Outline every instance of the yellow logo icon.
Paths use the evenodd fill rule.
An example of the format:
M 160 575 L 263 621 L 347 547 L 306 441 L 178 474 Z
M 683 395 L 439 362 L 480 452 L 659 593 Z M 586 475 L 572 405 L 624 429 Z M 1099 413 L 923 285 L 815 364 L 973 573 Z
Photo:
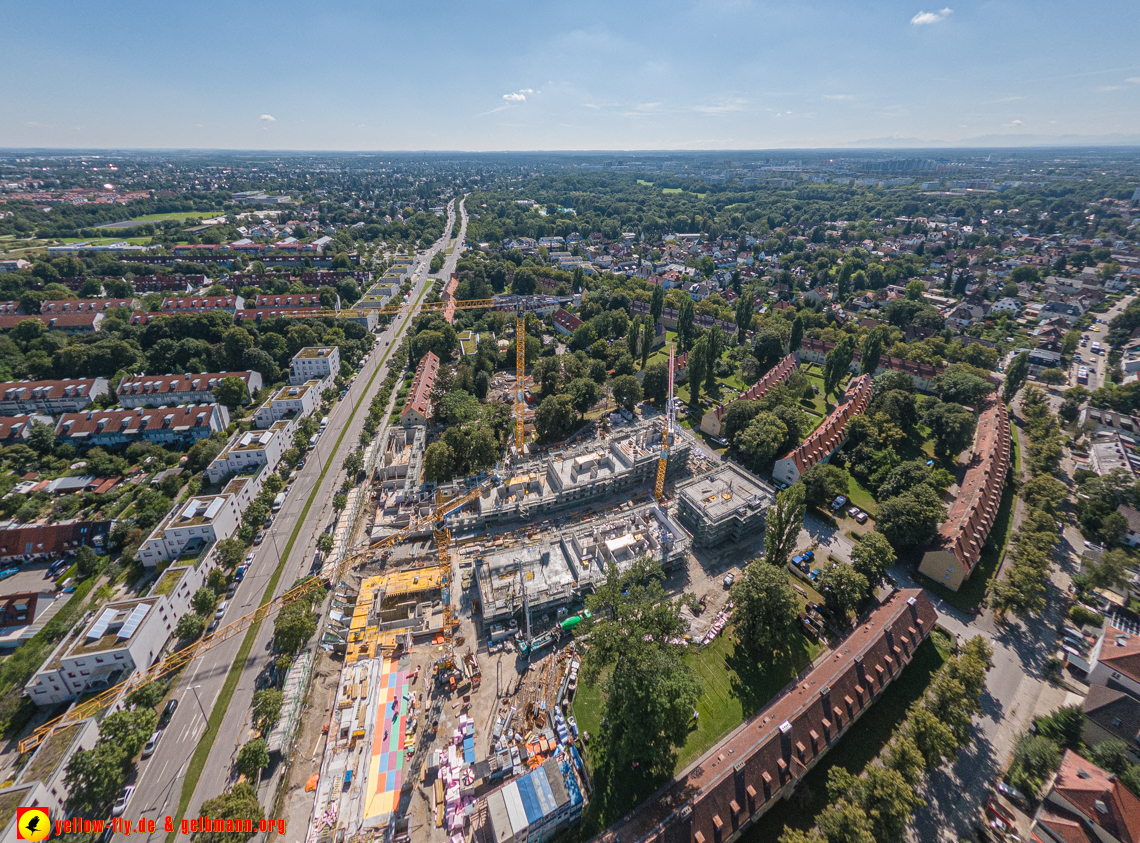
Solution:
M 47 809 L 39 807 L 17 808 L 17 839 L 29 841 L 42 841 L 47 839 L 50 832 L 50 822 Z

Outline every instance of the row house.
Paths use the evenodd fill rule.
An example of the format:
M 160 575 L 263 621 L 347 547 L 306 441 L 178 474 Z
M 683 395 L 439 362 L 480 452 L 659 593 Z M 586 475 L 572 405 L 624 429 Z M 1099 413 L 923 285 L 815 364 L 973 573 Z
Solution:
M 418 362 L 412 386 L 400 417 L 402 427 L 426 426 L 431 414 L 430 397 L 440 363 L 439 359 L 433 352 L 429 352 Z
M 79 313 L 38 314 L 32 315 L 0 315 L 0 331 L 10 331 L 20 323 L 31 320 L 38 320 L 50 331 L 58 330 L 68 334 L 92 333 L 100 330 L 104 317 L 103 313 L 95 312 Z
M 938 532 L 939 547 L 924 554 L 918 571 L 956 592 L 975 567 L 997 515 L 1010 464 L 1011 447 L 1010 426 L 1007 409 L 1001 400 L 995 399 L 979 417 L 973 452 L 957 496 Z
M 799 365 L 794 355 L 789 354 L 752 386 L 734 401 L 712 408 L 701 417 L 700 429 L 707 434 L 714 437 L 722 436 L 726 416 L 729 408 L 738 400 L 761 400 L 773 386 L 786 382 Z
M 552 319 L 554 328 L 557 332 L 566 335 L 572 335 L 583 323 L 579 317 L 561 308 L 554 312 Z
M 256 308 L 271 308 L 322 307 L 319 294 L 308 294 L 268 295 L 256 295 L 254 303 Z
M 209 282 L 206 275 L 183 275 L 179 274 L 171 275 L 153 274 L 155 275 L 135 276 L 130 282 L 136 294 L 159 293 L 189 293 L 196 289 L 207 285 Z
M 208 312 L 216 310 L 222 310 L 234 313 L 244 307 L 244 300 L 240 295 L 228 296 L 166 297 L 161 304 L 161 310 L 165 312 L 180 313 L 189 313 Z
M 56 438 L 79 449 L 94 447 L 116 448 L 142 440 L 165 446 L 172 445 L 185 446 L 227 429 L 230 419 L 228 409 L 223 405 L 212 403 L 153 409 L 138 408 L 126 410 L 89 411 L 62 415 L 56 427 Z
M 846 428 L 849 421 L 857 415 L 864 413 L 872 400 L 874 390 L 871 375 L 862 375 L 851 381 L 841 401 L 818 428 L 794 449 L 776 461 L 772 476 L 790 486 L 799 480 L 803 472 L 813 465 L 827 461 L 842 445 L 846 438 Z
M 92 313 L 99 312 L 104 313 L 112 309 L 121 308 L 132 310 L 137 307 L 137 302 L 133 299 L 119 299 L 97 298 L 95 299 L 52 300 L 40 302 L 40 315 L 50 315 L 76 313 Z
M 902 673 L 937 622 L 937 613 L 923 589 L 894 590 L 829 657 L 717 744 L 706 757 L 693 764 L 664 787 L 652 801 L 592 839 L 592 843 L 727 843 L 739 839 L 774 805 L 791 796 L 803 780 Z
M 89 406 L 94 399 L 109 392 L 109 381 L 104 378 L 99 377 L 87 379 L 72 379 L 37 381 L 25 381 L 0 383 L 0 413 L 7 415 L 18 415 L 38 413 L 49 415 L 79 411 Z
M 873 375 L 877 376 L 887 371 L 898 371 L 909 375 L 917 390 L 928 392 L 935 392 L 935 380 L 944 372 L 943 368 L 915 361 L 906 360 L 888 355 L 882 355 Z M 796 350 L 795 355 L 800 362 L 807 362 L 823 365 L 827 354 L 836 346 L 833 342 L 803 337 L 800 348 Z M 855 348 L 849 370 L 853 375 L 858 374 L 861 368 L 861 351 Z
M 113 525 L 113 521 L 97 521 L 70 520 L 47 524 L 28 524 L 0 523 L 0 560 L 27 559 L 44 555 L 60 556 L 65 553 L 74 553 L 82 546 L 86 545 L 98 549 L 104 548 L 109 533 Z
M 20 444 L 29 437 L 32 425 L 36 423 L 54 426 L 55 420 L 49 416 L 36 414 L 0 417 L 0 445 Z
M 246 401 L 262 387 L 262 376 L 256 371 L 224 372 L 153 376 L 144 374 L 124 377 L 116 391 L 122 407 L 131 408 L 137 407 L 204 403 L 216 402 L 215 389 L 227 378 L 239 378 L 246 386 Z

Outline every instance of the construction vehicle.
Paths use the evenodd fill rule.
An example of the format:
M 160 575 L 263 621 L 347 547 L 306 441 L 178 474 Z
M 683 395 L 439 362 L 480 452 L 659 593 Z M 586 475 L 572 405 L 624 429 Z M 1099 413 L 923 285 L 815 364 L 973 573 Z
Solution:
M 147 669 L 137 672 L 126 680 L 71 708 L 61 716 L 44 724 L 18 744 L 21 754 L 34 749 L 53 734 L 70 725 L 97 714 L 123 696 L 180 670 L 198 656 L 241 634 L 296 600 L 305 598 L 326 584 L 318 577 L 306 577 L 282 594 L 190 645 L 167 655 Z M 353 567 L 375 559 L 378 553 L 396 545 L 413 535 L 434 528 L 436 536 L 449 535 L 445 522 L 448 515 L 458 510 L 501 482 L 497 474 L 492 474 L 478 486 L 465 494 L 439 504 L 432 512 L 413 521 L 402 529 L 346 556 L 340 563 L 330 579 L 334 585 Z M 450 636 L 454 623 L 449 606 L 445 605 L 445 634 Z M 441 572 L 441 582 L 446 595 L 450 577 L 450 561 Z M 441 550 L 441 557 L 446 557 L 446 547 Z

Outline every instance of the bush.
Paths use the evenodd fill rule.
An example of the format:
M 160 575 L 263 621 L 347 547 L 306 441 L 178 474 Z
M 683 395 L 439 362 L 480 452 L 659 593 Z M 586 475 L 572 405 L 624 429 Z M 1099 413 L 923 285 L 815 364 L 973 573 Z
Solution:
M 1091 610 L 1080 604 L 1075 604 L 1070 610 L 1069 617 L 1073 622 L 1079 626 L 1091 626 L 1098 627 L 1103 624 L 1103 619 L 1101 615 Z

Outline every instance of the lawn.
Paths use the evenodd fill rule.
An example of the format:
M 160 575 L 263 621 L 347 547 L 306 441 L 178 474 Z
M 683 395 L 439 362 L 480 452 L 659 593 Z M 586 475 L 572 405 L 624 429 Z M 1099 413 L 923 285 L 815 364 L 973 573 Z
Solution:
M 865 511 L 874 518 L 877 517 L 877 503 L 869 491 L 861 485 L 857 479 L 848 472 L 847 496 L 851 504 Z
M 937 646 L 933 637 L 922 644 L 901 676 L 884 691 L 883 695 L 826 756 L 802 780 L 796 793 L 787 799 L 778 801 L 742 838 L 746 843 L 766 843 L 777 840 L 785 828 L 810 829 L 815 825 L 817 815 L 827 804 L 827 776 L 832 767 L 842 767 L 857 775 L 879 755 L 912 704 L 924 694 L 934 676 L 948 658 L 947 642 L 943 640 Z
M 644 186 L 653 186 L 654 182 L 638 179 L 637 184 Z
M 132 218 L 132 221 L 147 222 L 172 220 L 201 219 L 208 219 L 225 213 L 224 209 L 214 211 L 198 211 L 159 213 L 141 216 Z
M 692 649 L 686 656 L 686 662 L 693 667 L 705 691 L 697 703 L 698 719 L 675 758 L 674 773 L 684 769 L 728 733 L 754 714 L 810 664 L 820 650 L 820 646 L 798 631 L 792 635 L 790 647 L 762 668 L 729 633 L 722 634 L 707 647 Z M 598 830 L 622 817 L 641 800 L 656 790 L 666 779 L 630 770 L 615 771 L 607 767 L 600 743 L 594 739 L 587 754 L 598 795 L 586 821 L 587 833 Z M 596 736 L 600 734 L 604 700 L 601 688 L 604 677 L 593 687 L 580 684 L 574 702 L 574 714 L 580 729 Z
M 662 191 L 663 194 L 675 194 L 684 193 L 683 189 L 679 188 L 663 188 Z

